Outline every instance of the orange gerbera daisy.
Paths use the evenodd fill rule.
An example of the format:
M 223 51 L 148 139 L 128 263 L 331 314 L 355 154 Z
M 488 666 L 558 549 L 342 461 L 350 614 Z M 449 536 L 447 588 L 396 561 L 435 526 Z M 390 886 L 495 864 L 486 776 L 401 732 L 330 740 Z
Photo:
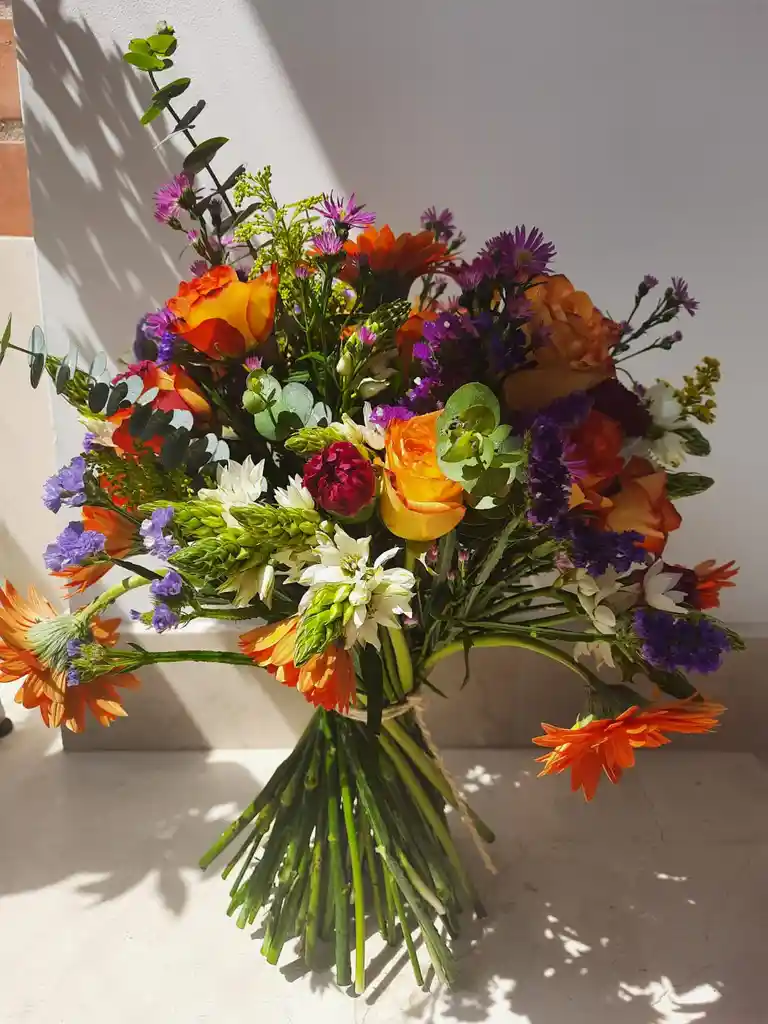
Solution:
M 582 789 L 587 801 L 593 798 L 603 771 L 613 784 L 618 782 L 624 769 L 635 766 L 635 748 L 657 748 L 670 742 L 664 732 L 707 733 L 718 724 L 716 718 L 726 710 L 721 704 L 698 700 L 686 700 L 641 710 L 637 705 L 631 707 L 614 719 L 587 719 L 571 728 L 562 728 L 542 723 L 546 735 L 533 738 L 536 745 L 553 748 L 551 752 L 536 759 L 546 765 L 539 775 L 555 774 L 571 768 L 571 790 Z
M 241 636 L 240 649 L 257 665 L 263 668 L 285 685 L 296 687 L 311 704 L 331 710 L 347 711 L 355 692 L 355 675 L 351 655 L 342 647 L 332 642 L 323 652 L 313 655 L 304 665 L 296 666 L 293 660 L 299 617 L 293 616 L 286 619 L 259 627 Z
M 84 506 L 82 510 L 82 520 L 85 529 L 99 532 L 106 537 L 104 548 L 105 553 L 113 558 L 122 558 L 132 552 L 135 545 L 136 533 L 135 526 L 125 517 L 114 511 L 98 507 Z M 64 589 L 67 596 L 80 594 L 104 576 L 113 567 L 109 561 L 90 565 L 72 566 L 57 572 L 52 572 L 51 575 L 65 580 Z
M 390 227 L 386 224 L 380 231 L 371 225 L 355 239 L 347 241 L 343 247 L 348 256 L 338 275 L 344 280 L 354 283 L 359 276 L 361 259 L 366 261 L 372 272 L 376 274 L 392 274 L 409 283 L 449 259 L 448 251 L 445 245 L 435 241 L 433 232 L 427 230 L 417 234 L 405 233 L 395 236 Z
M 0 587 L 0 682 L 21 682 L 15 700 L 29 710 L 37 706 L 46 725 L 53 728 L 65 726 L 75 733 L 85 729 L 86 713 L 89 709 L 101 724 L 107 726 L 116 718 L 126 716 L 116 686 L 133 688 L 139 685 L 138 679 L 128 674 L 103 676 L 87 682 L 73 684 L 67 679 L 65 669 L 48 665 L 36 653 L 30 638 L 30 630 L 42 622 L 59 617 L 52 605 L 30 588 L 27 600 L 23 600 L 10 583 L 6 583 L 5 588 Z M 93 641 L 106 646 L 116 644 L 119 619 L 100 621 L 96 619 L 89 625 Z

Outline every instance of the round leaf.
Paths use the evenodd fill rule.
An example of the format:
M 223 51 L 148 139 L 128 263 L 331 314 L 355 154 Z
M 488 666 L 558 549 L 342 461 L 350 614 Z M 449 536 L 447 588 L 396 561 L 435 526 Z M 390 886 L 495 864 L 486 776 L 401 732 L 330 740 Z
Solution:
M 215 137 L 204 141 L 197 146 L 188 154 L 183 163 L 183 170 L 190 174 L 196 174 L 203 170 L 212 160 L 221 147 L 229 141 L 226 137 Z
M 166 62 L 153 54 L 131 51 L 123 55 L 123 60 L 127 63 L 137 68 L 146 72 L 163 70 Z
M 190 438 L 189 430 L 182 428 L 170 433 L 161 446 L 160 455 L 160 460 L 163 466 L 168 469 L 174 469 L 179 467 L 183 462 L 189 446 Z
M 32 387 L 37 388 L 45 368 L 45 353 L 36 353 L 31 357 L 30 372 L 30 382 Z
M 126 398 L 128 389 L 125 381 L 121 381 L 111 388 L 105 409 L 105 415 L 109 417 L 115 414 L 120 408 L 121 404 Z
M 190 430 L 194 424 L 194 418 L 191 412 L 185 409 L 181 410 L 173 410 L 171 425 L 175 428 L 183 428 Z
M 159 394 L 159 388 L 155 387 L 153 387 L 139 395 L 135 403 L 142 406 L 151 404 Z
M 106 404 L 110 394 L 110 388 L 108 384 L 104 382 L 97 382 L 90 387 L 88 395 L 88 407 L 92 412 L 97 413 L 101 412 Z
M 307 387 L 300 383 L 290 382 L 283 388 L 281 400 L 282 405 L 297 415 L 304 426 L 308 421 L 315 403 L 313 394 Z

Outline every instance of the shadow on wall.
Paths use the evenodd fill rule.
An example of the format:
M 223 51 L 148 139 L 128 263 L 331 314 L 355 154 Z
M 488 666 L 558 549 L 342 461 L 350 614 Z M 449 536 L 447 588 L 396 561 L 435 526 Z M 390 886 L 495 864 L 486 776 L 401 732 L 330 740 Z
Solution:
M 50 314 L 47 329 L 58 351 L 73 341 L 88 357 L 101 345 L 113 359 L 127 353 L 134 338 L 114 334 L 114 325 L 136 322 L 144 312 L 159 305 L 175 290 L 183 265 L 178 263 L 184 239 L 152 221 L 152 192 L 179 168 L 170 145 L 155 150 L 157 135 L 140 124 L 136 108 L 145 106 L 151 93 L 148 80 L 124 63 L 117 47 L 107 52 L 85 22 L 64 17 L 60 0 L 41 0 L 39 6 L 20 0 L 14 4 L 14 20 L 19 42 L 19 59 L 31 81 L 32 93 L 24 110 L 36 240 L 43 257 L 71 287 L 89 325 L 79 336 L 60 337 Z M 46 299 L 46 270 L 42 268 L 43 303 Z

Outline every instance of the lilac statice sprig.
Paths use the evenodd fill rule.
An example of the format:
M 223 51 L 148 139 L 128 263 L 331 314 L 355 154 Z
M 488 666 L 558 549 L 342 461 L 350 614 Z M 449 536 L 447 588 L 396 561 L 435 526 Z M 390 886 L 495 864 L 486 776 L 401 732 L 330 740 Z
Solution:
M 86 502 L 86 479 L 88 467 L 85 459 L 81 456 L 77 456 L 45 482 L 43 490 L 43 503 L 50 511 L 57 513 L 62 506 L 75 507 L 82 507 Z
M 153 511 L 148 519 L 144 520 L 140 527 L 140 533 L 146 551 L 162 560 L 166 560 L 181 549 L 172 534 L 166 531 L 174 518 L 174 509 L 170 506 L 164 506 Z
M 673 277 L 670 284 L 664 291 L 649 314 L 635 330 L 625 329 L 620 341 L 614 350 L 614 356 L 623 355 L 621 362 L 654 349 L 669 350 L 682 339 L 682 332 L 676 331 L 658 338 L 651 343 L 627 355 L 633 342 L 677 318 L 684 309 L 691 317 L 695 315 L 700 303 L 690 295 L 688 283 L 682 278 Z M 629 328 L 641 302 L 658 283 L 657 279 L 651 275 L 646 275 L 637 287 L 633 309 L 624 324 Z

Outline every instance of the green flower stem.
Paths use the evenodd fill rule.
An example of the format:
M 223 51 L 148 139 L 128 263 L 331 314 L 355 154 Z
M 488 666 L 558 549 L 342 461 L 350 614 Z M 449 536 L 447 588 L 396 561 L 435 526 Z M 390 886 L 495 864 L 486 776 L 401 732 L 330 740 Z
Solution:
M 315 953 L 320 923 L 321 907 L 321 894 L 327 890 L 328 880 L 326 871 L 325 840 L 325 831 L 327 796 L 325 789 L 325 779 L 320 786 L 321 800 L 310 870 L 309 899 L 304 936 L 304 954 L 307 964 L 311 967 L 315 966 Z
M 375 914 L 381 936 L 387 941 L 389 940 L 388 920 L 385 914 L 385 907 L 383 898 L 379 865 L 375 855 L 369 826 L 358 802 L 358 814 L 356 827 L 361 840 L 365 862 L 371 886 Z
M 538 653 L 568 668 L 581 677 L 591 690 L 595 687 L 594 677 L 591 672 L 566 653 L 542 641 L 536 640 L 529 636 L 519 637 L 504 633 L 491 633 L 486 635 L 472 638 L 472 648 L 516 647 Z M 440 649 L 427 658 L 422 667 L 425 674 L 430 673 L 435 666 L 446 657 L 464 650 L 464 641 L 453 641 Z
M 154 571 L 128 560 L 112 557 L 111 560 L 113 564 L 118 566 L 151 582 L 161 579 L 163 574 Z
M 137 575 L 132 577 L 128 577 L 106 591 L 93 601 L 78 612 L 77 616 L 86 622 L 89 622 L 103 611 L 111 604 L 126 593 L 138 588 L 149 585 L 152 580 L 142 576 Z
M 469 805 L 463 802 L 459 805 L 456 795 L 447 779 L 435 760 L 419 746 L 397 719 L 388 719 L 383 724 L 383 728 L 388 732 L 419 770 L 438 791 L 446 802 L 461 813 L 466 813 L 480 836 L 485 842 L 490 843 L 495 840 L 495 835 L 485 823 L 476 814 Z
M 550 597 L 558 597 L 558 591 L 549 586 L 546 586 L 521 592 L 486 609 L 486 614 L 495 617 L 520 604 L 523 604 L 535 598 Z
M 327 743 L 325 755 L 325 769 L 329 784 L 327 791 L 328 840 L 330 861 L 332 898 L 335 906 L 335 952 L 337 983 L 341 988 L 351 983 L 351 972 L 349 954 L 349 927 L 347 883 L 342 856 L 339 813 L 339 783 L 336 739 L 330 720 L 330 716 L 326 714 L 322 719 L 322 729 Z
M 365 914 L 362 860 L 353 808 L 353 801 L 343 743 L 337 745 L 337 766 L 339 777 L 343 815 L 348 840 L 354 898 L 355 934 L 355 993 L 362 994 L 365 988 Z
M 262 612 L 258 609 L 251 607 L 233 608 L 216 608 L 198 607 L 196 618 L 203 618 L 229 620 L 245 620 L 258 618 L 262 618 Z
M 408 694 L 413 690 L 414 682 L 414 672 L 410 650 L 402 629 L 389 629 L 388 635 L 391 642 L 397 666 L 397 677 L 404 694 Z
M 407 918 L 401 895 L 397 885 L 392 879 L 392 874 L 388 872 L 385 861 L 384 877 L 387 888 L 387 895 L 391 900 L 395 911 L 401 923 L 401 931 L 416 980 L 418 985 L 423 988 L 425 983 L 419 962 L 417 953 Z
M 404 695 L 401 690 L 396 659 L 390 636 L 390 630 L 380 627 L 379 632 L 381 643 L 381 654 L 385 672 L 385 695 L 393 702 L 401 701 Z
M 174 663 L 188 661 L 254 666 L 253 662 L 248 656 L 235 652 L 200 650 L 190 649 L 186 650 L 156 652 L 146 650 L 143 665 L 147 665 L 159 663 Z

